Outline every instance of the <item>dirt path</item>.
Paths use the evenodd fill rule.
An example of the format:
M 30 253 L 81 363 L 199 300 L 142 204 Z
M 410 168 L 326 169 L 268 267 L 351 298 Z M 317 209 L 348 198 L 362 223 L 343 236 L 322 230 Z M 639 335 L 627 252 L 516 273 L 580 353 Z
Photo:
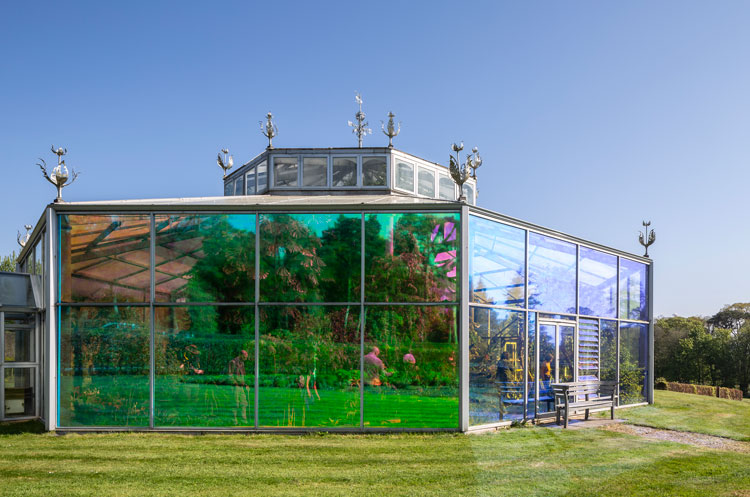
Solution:
M 620 424 L 610 424 L 602 427 L 602 429 L 639 436 L 649 439 L 663 441 L 669 441 L 707 448 L 714 449 L 750 453 L 750 443 L 737 441 L 726 438 L 696 433 L 651 428 L 647 427 L 618 423 Z

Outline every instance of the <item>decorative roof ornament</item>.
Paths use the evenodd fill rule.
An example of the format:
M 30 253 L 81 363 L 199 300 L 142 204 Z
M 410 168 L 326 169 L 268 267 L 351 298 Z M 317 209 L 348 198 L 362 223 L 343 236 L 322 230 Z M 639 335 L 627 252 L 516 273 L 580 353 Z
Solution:
M 365 121 L 365 115 L 362 109 L 362 105 L 363 101 L 360 93 L 356 92 L 355 95 L 355 101 L 359 104 L 359 109 L 354 118 L 357 120 L 357 124 L 349 120 L 347 125 L 353 128 L 352 132 L 358 136 L 358 147 L 362 149 L 363 135 L 372 134 L 372 130 L 368 127 L 369 123 Z
M 229 155 L 229 150 L 225 148 L 217 155 L 217 163 L 219 167 L 223 169 L 223 177 L 226 178 L 228 169 L 229 171 L 233 166 L 233 156 Z M 224 156 L 222 160 L 222 152 Z
M 27 224 L 28 225 L 24 225 L 24 227 L 26 231 L 25 235 L 22 235 L 19 231 L 17 234 L 17 242 L 22 248 L 25 247 L 29 240 L 31 235 L 31 231 L 33 228 L 32 226 Z
M 259 121 L 260 127 L 262 133 L 268 140 L 268 144 L 267 149 L 273 149 L 272 140 L 278 133 L 278 127 L 274 124 L 272 120 L 273 116 L 271 112 L 268 112 L 267 117 L 266 115 L 267 120 L 265 124 L 261 121 Z
M 53 170 L 51 174 L 48 173 L 45 160 L 41 158 L 38 159 L 42 162 L 37 164 L 40 168 L 45 179 L 54 185 L 57 189 L 57 197 L 53 202 L 58 203 L 63 202 L 61 194 L 63 188 L 73 183 L 78 178 L 78 173 L 73 170 L 69 173 L 69 172 L 62 157 L 67 153 L 67 149 L 61 147 L 57 149 L 52 144 L 51 149 L 52 153 L 57 155 L 58 164 Z M 72 173 L 72 179 L 68 180 Z
M 397 136 L 400 132 L 400 128 L 401 122 L 398 123 L 398 128 L 396 129 L 393 118 L 396 116 L 391 112 L 389 112 L 388 117 L 389 117 L 387 129 L 386 130 L 385 123 L 381 120 L 381 127 L 384 134 L 389 137 L 389 143 L 388 147 L 393 149 L 392 139 Z
M 479 148 L 475 147 L 472 149 L 473 155 L 467 153 L 465 163 L 460 163 L 460 152 L 464 147 L 463 141 L 460 144 L 452 143 L 452 150 L 456 152 L 456 156 L 450 155 L 450 174 L 455 183 L 459 186 L 460 194 L 458 200 L 461 202 L 466 202 L 466 197 L 463 192 L 463 184 L 470 178 L 473 171 L 481 165 L 481 158 L 477 153 Z
M 639 231 L 639 243 L 645 247 L 645 252 L 644 257 L 649 257 L 648 252 L 648 247 L 655 242 L 655 232 L 653 229 L 649 231 L 648 227 L 650 226 L 651 222 L 643 221 L 642 224 L 645 228 L 645 233 Z
M 472 174 L 472 178 L 476 180 L 477 179 L 476 170 L 477 169 L 481 166 L 483 161 L 482 160 L 481 156 L 479 156 L 478 151 L 478 147 L 474 147 L 472 150 L 474 157 L 473 163 L 471 164 Z

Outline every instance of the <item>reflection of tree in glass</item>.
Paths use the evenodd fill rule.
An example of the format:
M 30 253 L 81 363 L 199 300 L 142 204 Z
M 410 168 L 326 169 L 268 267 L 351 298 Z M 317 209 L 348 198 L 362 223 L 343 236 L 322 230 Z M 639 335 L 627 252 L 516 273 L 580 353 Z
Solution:
M 278 214 L 262 216 L 260 224 L 261 238 L 261 296 L 264 301 L 290 302 L 297 301 L 320 301 L 320 284 L 324 263 L 318 253 L 321 247 L 321 240 L 302 222 L 290 215 Z
M 172 221 L 178 221 L 167 230 L 158 232 L 158 240 L 168 246 L 166 241 L 196 238 L 200 240 L 194 252 L 188 254 L 197 260 L 185 277 L 188 282 L 183 291 L 184 298 L 190 301 L 252 302 L 254 293 L 254 259 L 255 235 L 252 231 L 236 228 L 230 222 L 230 215 L 197 215 L 189 217 L 173 217 Z M 179 294 L 172 301 L 179 300 Z
M 455 300 L 456 272 L 455 256 L 458 245 L 456 230 L 457 223 L 454 215 L 434 214 L 413 214 L 393 215 L 370 215 L 365 222 L 369 230 L 380 232 L 383 242 L 376 247 L 366 246 L 366 256 L 367 276 L 366 280 L 368 300 L 398 302 L 413 302 Z M 377 249 L 382 247 L 383 251 Z

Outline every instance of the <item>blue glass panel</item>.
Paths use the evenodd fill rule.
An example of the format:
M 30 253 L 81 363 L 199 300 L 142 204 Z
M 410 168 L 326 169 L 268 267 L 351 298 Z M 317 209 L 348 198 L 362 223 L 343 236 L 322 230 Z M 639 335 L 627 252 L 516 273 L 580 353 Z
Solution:
M 556 312 L 575 313 L 576 303 L 576 248 L 574 244 L 530 232 L 529 239 L 529 308 Z
M 621 258 L 620 263 L 620 319 L 644 320 L 648 320 L 647 303 L 647 266 L 641 263 Z
M 470 359 L 469 404 L 470 425 L 474 426 L 508 420 L 523 419 L 524 405 L 523 387 L 526 376 L 524 372 L 524 312 L 485 308 L 471 306 L 470 311 L 469 361 Z
M 525 231 L 496 222 L 471 215 L 469 225 L 470 245 L 469 249 L 470 257 L 469 265 L 470 271 L 469 281 L 472 302 L 519 307 L 524 307 L 525 249 Z
M 647 351 L 648 345 L 646 324 L 622 323 L 620 329 L 620 404 L 624 405 L 645 402 L 646 398 L 645 382 L 647 370 Z
M 592 249 L 580 247 L 579 293 L 579 313 L 584 315 L 616 318 L 617 282 L 617 257 Z

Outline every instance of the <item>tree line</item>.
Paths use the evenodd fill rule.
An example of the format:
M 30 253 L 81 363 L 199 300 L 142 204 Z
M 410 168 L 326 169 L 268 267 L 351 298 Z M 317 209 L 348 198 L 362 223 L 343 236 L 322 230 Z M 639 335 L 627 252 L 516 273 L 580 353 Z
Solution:
M 750 381 L 750 303 L 736 303 L 725 306 L 711 317 L 682 317 L 678 316 L 658 318 L 655 323 L 654 334 L 654 362 L 655 376 L 664 378 L 670 381 L 728 387 L 741 389 L 745 396 L 750 396 L 748 388 Z

